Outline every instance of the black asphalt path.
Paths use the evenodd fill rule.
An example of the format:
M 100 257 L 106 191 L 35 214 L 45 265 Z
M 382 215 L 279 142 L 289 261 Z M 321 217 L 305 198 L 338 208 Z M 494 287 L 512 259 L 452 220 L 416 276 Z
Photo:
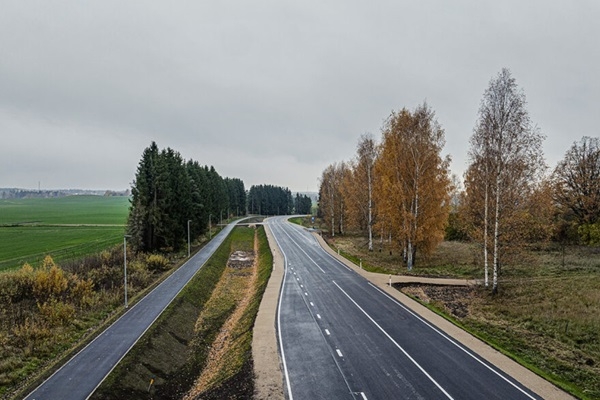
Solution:
M 234 227 L 235 222 L 226 226 L 203 248 L 145 297 L 133 306 L 120 318 L 25 398 L 29 400 L 83 400 L 89 398 L 94 391 L 143 334 L 152 324 L 194 275 L 205 263 L 215 251 Z
M 277 326 L 288 399 L 499 399 L 539 399 L 539 397 L 416 315 L 324 251 L 309 232 L 280 218 L 268 219 L 274 236 L 285 257 L 285 275 L 281 290 Z

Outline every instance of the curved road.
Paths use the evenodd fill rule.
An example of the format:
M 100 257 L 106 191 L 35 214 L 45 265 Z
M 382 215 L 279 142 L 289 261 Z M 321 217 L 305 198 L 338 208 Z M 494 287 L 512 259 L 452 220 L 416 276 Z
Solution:
M 419 317 L 324 251 L 311 234 L 302 228 L 286 222 L 284 217 L 267 220 L 285 259 L 285 275 L 281 290 L 277 326 L 288 399 L 499 399 L 539 399 L 539 397 Z
M 133 306 L 121 317 L 26 397 L 27 400 L 83 400 L 89 398 L 94 391 L 149 327 L 215 251 L 237 223 L 233 222 L 225 227 L 203 248 L 145 297 Z

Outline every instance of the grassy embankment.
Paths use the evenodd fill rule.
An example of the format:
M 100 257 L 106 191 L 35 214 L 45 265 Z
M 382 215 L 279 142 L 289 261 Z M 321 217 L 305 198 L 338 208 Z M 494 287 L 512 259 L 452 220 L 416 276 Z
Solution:
M 253 252 L 255 228 L 238 227 L 180 294 L 111 374 L 94 395 L 92 399 L 148 399 L 179 399 L 191 390 L 194 398 L 210 399 L 229 398 L 251 398 L 253 391 L 251 350 L 252 329 L 258 308 L 272 268 L 272 258 L 263 227 L 257 230 L 257 241 L 258 259 L 254 265 L 227 265 L 230 254 L 236 251 Z
M 420 288 L 419 297 L 421 301 L 450 320 L 575 396 L 586 399 L 600 399 L 600 248 L 569 247 L 564 254 L 558 246 L 548 245 L 523 249 L 516 263 L 504 266 L 501 277 L 499 294 L 495 296 L 482 287 L 469 290 L 462 288 Z M 428 258 L 418 258 L 413 275 L 483 279 L 483 269 L 479 264 L 479 248 L 473 243 L 444 242 Z M 375 241 L 374 252 L 368 252 L 366 238 L 350 235 L 329 238 L 330 245 L 358 265 L 362 259 L 363 268 L 376 272 L 395 274 L 407 274 L 399 253 L 385 242 Z M 309 221 L 302 221 L 308 227 Z
M 38 199 L 0 200 L 0 271 L 19 268 L 25 263 L 38 264 L 46 255 L 51 254 L 56 262 L 75 259 L 98 252 L 122 242 L 129 206 L 128 197 L 73 196 L 59 198 Z

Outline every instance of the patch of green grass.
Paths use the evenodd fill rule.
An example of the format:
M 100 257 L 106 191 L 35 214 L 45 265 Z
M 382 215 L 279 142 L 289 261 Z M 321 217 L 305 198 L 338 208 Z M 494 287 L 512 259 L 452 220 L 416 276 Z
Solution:
M 70 196 L 61 198 L 37 199 L 0 200 L 0 270 L 19 268 L 26 262 L 36 264 L 49 254 L 58 262 L 80 258 L 121 243 L 129 208 L 129 201 L 127 197 Z
M 123 225 L 126 221 L 129 209 L 129 197 L 77 196 L 68 196 L 66 197 L 42 199 L 41 198 L 25 199 L 0 200 L 0 225 L 7 225 L 30 224 L 34 223 L 47 225 L 54 224 L 100 224 Z
M 0 270 L 17 268 L 26 263 L 37 265 L 45 256 L 50 254 L 58 262 L 79 258 L 89 254 L 92 254 L 121 243 L 123 239 L 124 227 L 85 227 L 81 226 L 71 227 L 29 226 L 31 227 L 0 227 Z

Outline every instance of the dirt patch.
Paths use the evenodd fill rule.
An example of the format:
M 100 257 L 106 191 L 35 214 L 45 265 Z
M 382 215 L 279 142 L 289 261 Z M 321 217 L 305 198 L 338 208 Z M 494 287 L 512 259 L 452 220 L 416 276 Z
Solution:
M 470 305 L 476 295 L 476 288 L 473 286 L 448 286 L 413 283 L 396 283 L 392 285 L 400 291 L 425 303 L 435 303 L 442 306 L 451 315 L 460 319 L 464 318 L 470 315 Z
M 201 399 L 224 395 L 221 390 L 229 391 L 228 395 L 235 397 L 253 392 L 250 377 L 239 372 L 235 373 L 235 366 L 240 350 L 244 348 L 243 343 L 239 343 L 240 338 L 239 325 L 256 290 L 257 270 L 254 254 L 257 250 L 257 241 L 255 237 L 255 252 L 237 251 L 230 255 L 225 272 L 207 306 L 209 310 L 212 301 L 221 302 L 223 297 L 235 297 L 235 309 L 222 326 L 209 351 L 206 364 L 191 390 L 184 396 L 184 400 Z M 220 385 L 224 377 L 233 375 L 242 375 L 238 377 L 245 382 L 250 381 L 250 385 L 242 385 L 242 394 L 237 390 L 233 390 L 228 386 Z M 207 323 L 203 319 L 211 320 L 201 315 L 197 324 Z M 241 367 L 242 371 L 252 371 L 248 368 Z M 235 293 L 231 293 L 232 288 Z

